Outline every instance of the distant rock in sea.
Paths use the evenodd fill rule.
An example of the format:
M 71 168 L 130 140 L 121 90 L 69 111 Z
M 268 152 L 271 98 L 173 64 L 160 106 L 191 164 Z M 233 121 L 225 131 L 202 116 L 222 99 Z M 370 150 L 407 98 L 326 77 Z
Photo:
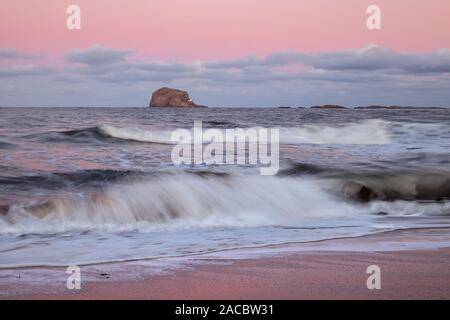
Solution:
M 166 87 L 163 87 L 153 92 L 149 107 L 175 108 L 207 108 L 206 106 L 198 105 L 193 102 L 189 95 L 187 91 L 180 90 Z
M 420 107 L 408 106 L 389 106 L 375 105 L 371 105 L 369 106 L 359 106 L 354 108 L 357 109 L 398 109 L 403 109 L 401 110 L 408 109 L 421 109 Z M 427 107 L 427 109 L 442 109 L 444 108 L 438 107 Z
M 338 105 L 334 105 L 326 104 L 328 105 L 318 106 L 313 106 L 310 108 L 317 109 L 346 109 L 346 107 Z
M 375 105 L 371 105 L 369 106 L 359 106 L 354 108 L 357 109 L 413 109 L 416 107 L 404 106 L 389 106 Z

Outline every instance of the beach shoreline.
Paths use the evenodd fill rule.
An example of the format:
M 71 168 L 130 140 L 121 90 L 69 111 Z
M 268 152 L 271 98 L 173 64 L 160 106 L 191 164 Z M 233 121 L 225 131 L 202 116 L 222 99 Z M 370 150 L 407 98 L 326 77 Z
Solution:
M 39 293 L 39 286 L 35 286 L 29 293 L 20 293 L 17 288 L 27 282 L 25 278 L 5 287 L 9 294 L 0 296 L 0 299 L 146 299 L 157 300 L 164 299 L 199 300 L 210 299 L 216 300 L 229 299 L 286 299 L 290 300 L 303 299 L 450 299 L 450 245 L 447 244 L 450 239 L 449 228 L 395 231 L 356 238 L 330 240 L 312 243 L 278 245 L 252 250 L 246 249 L 199 256 L 167 272 L 159 273 L 144 273 L 145 266 L 131 268 L 129 263 L 118 263 L 115 270 L 127 270 L 142 274 L 135 279 L 121 279 L 116 272 L 105 273 L 100 279 L 84 282 L 80 290 L 69 290 L 61 287 L 50 292 Z M 369 265 L 378 265 L 381 270 L 381 290 L 368 290 L 366 283 L 367 279 L 370 275 L 366 272 Z M 111 270 L 106 263 L 101 270 Z

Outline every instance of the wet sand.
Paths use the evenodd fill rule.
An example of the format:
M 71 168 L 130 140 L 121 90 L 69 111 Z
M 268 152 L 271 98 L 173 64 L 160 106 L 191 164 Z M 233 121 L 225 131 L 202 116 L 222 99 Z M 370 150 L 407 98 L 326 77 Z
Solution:
M 424 245 L 434 240 L 449 239 L 448 228 L 435 233 L 416 231 L 412 231 L 372 236 L 354 239 L 335 240 L 317 244 L 274 246 L 272 252 L 278 252 L 261 257 L 238 259 L 223 258 L 205 259 L 199 258 L 193 267 L 185 269 L 181 268 L 167 274 L 150 275 L 136 281 L 126 281 L 114 280 L 114 273 L 110 278 L 89 282 L 79 291 L 62 291 L 49 294 L 37 293 L 5 297 L 9 299 L 240 299 L 450 299 L 450 248 L 426 249 L 388 250 L 346 251 L 346 246 L 353 246 L 376 243 L 378 247 L 393 245 L 401 246 L 406 237 L 411 241 L 411 233 L 417 233 L 415 240 Z M 369 276 L 366 272 L 368 265 L 378 265 L 381 269 L 381 290 L 369 290 L 366 285 L 366 281 Z M 325 252 L 322 248 L 330 248 L 330 244 L 339 249 Z

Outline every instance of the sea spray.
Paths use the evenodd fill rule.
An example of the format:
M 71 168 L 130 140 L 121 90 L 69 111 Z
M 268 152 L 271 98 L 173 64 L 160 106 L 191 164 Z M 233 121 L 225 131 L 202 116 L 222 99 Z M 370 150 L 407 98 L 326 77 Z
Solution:
M 389 201 L 375 200 L 366 204 L 344 199 L 341 188 L 344 181 L 334 178 L 317 178 L 309 176 L 293 177 L 266 177 L 255 175 L 242 175 L 206 176 L 180 173 L 175 175 L 163 176 L 110 186 L 103 190 L 86 195 L 73 194 L 36 202 L 15 204 L 10 207 L 8 213 L 0 218 L 0 234 L 59 233 L 74 231 L 92 230 L 118 232 L 134 230 L 144 232 L 191 227 L 211 228 L 220 227 L 242 227 L 273 226 L 302 227 L 316 221 L 327 221 L 327 225 L 332 226 L 341 219 L 370 220 L 370 216 L 380 213 L 397 216 L 414 214 L 419 215 L 450 215 L 450 206 L 449 202 L 435 203 L 425 203 L 403 200 Z

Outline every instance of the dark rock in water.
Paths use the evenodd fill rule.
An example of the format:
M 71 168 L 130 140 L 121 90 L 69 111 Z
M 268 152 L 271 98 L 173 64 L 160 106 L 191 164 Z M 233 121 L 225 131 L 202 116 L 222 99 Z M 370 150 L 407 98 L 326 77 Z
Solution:
M 360 106 L 354 108 L 356 109 L 390 109 L 394 108 L 389 106 L 375 105 L 372 105 L 368 106 Z
M 450 178 L 445 176 L 430 175 L 422 178 L 416 185 L 417 199 L 424 200 L 443 200 L 450 199 Z
M 357 109 L 378 109 L 382 109 L 399 110 L 397 109 L 404 110 L 409 110 L 422 109 L 422 108 L 421 107 L 409 106 L 391 106 L 375 105 L 372 105 L 368 106 L 359 106 L 354 108 Z M 427 108 L 423 108 L 424 110 L 435 109 L 445 109 L 441 107 L 425 107 Z
M 181 90 L 164 87 L 154 92 L 151 99 L 149 107 L 155 107 L 186 108 L 194 108 L 198 107 L 203 108 L 207 107 L 195 104 L 190 97 L 187 91 L 183 91 Z
M 0 205 L 0 215 L 4 215 L 8 214 L 9 210 L 9 206 L 7 205 Z
M 388 201 L 402 200 L 409 201 L 440 201 L 450 199 L 450 177 L 448 172 L 435 172 L 425 171 L 427 172 L 411 173 L 406 172 L 399 174 L 388 173 L 376 176 L 372 175 L 361 176 L 341 182 L 340 192 L 344 197 L 361 201 L 379 200 Z
M 314 175 L 325 172 L 327 170 L 323 168 L 312 164 L 304 163 L 297 163 L 286 169 L 281 170 L 279 173 L 280 176 L 301 175 L 309 174 L 310 175 Z
M 317 106 L 313 106 L 310 108 L 315 109 L 346 109 L 346 107 L 338 105 L 333 105 L 327 104 L 329 105 Z
M 374 198 L 376 198 L 376 194 L 368 187 L 360 183 L 353 181 L 349 181 L 345 182 L 341 189 L 342 194 L 347 198 L 348 198 L 361 201 L 369 201 Z

